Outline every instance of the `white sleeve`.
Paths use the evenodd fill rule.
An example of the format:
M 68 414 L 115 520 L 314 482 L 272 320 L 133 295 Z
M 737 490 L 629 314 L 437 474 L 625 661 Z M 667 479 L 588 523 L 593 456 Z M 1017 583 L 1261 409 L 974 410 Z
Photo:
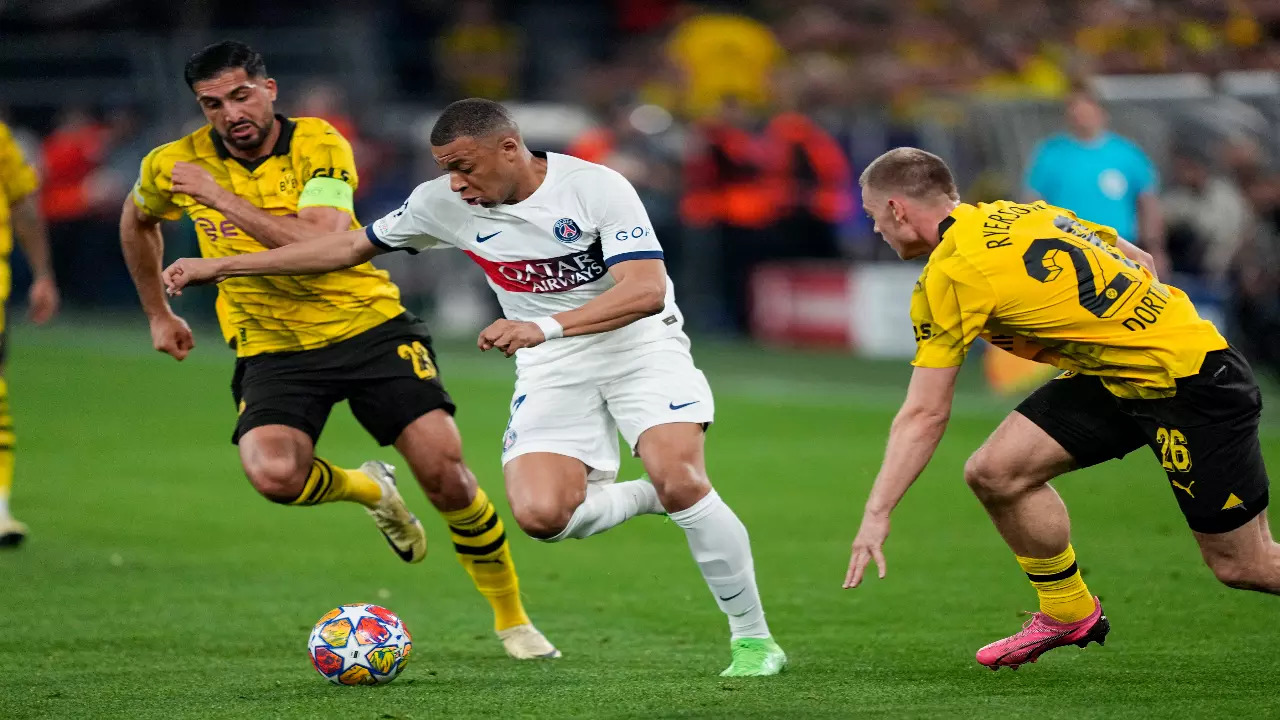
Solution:
M 398 209 L 368 225 L 365 229 L 366 235 L 372 244 L 384 251 L 401 250 L 415 254 L 422 250 L 450 244 L 448 231 L 441 221 L 442 210 L 432 181 L 419 185 Z
M 629 260 L 650 259 L 663 259 L 663 251 L 652 229 L 652 224 L 638 195 L 631 183 L 618 172 L 605 168 L 593 181 L 588 191 L 592 193 L 592 207 L 596 208 L 596 215 L 593 219 L 598 228 L 604 262 L 607 267 Z

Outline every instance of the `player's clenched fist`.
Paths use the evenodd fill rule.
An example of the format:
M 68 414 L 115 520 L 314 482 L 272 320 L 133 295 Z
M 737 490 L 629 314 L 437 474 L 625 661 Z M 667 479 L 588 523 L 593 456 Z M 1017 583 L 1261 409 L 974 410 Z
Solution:
M 175 162 L 172 173 L 172 192 L 188 195 L 200 203 L 212 207 L 217 207 L 219 203 L 219 198 L 228 191 L 219 185 L 210 173 L 200 165 L 184 162 Z
M 187 323 L 180 317 L 172 313 L 153 317 L 150 321 L 150 329 L 154 347 L 157 351 L 165 353 L 180 361 L 184 359 L 195 346 L 193 335 Z
M 499 319 L 483 330 L 480 334 L 478 340 L 478 346 L 482 352 L 494 348 L 502 351 L 506 357 L 512 357 L 518 349 L 537 346 L 547 340 L 542 330 L 536 323 L 513 321 L 506 319 Z
M 167 293 L 171 296 L 177 296 L 182 294 L 182 290 L 187 286 L 217 283 L 226 278 L 220 273 L 218 260 L 213 258 L 181 258 L 173 263 L 162 272 L 162 277 Z

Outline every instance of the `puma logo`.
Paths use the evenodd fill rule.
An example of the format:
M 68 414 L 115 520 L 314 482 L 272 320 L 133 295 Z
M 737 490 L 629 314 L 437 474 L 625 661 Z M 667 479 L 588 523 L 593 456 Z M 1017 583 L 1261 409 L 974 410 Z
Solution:
M 1186 486 L 1182 485 L 1175 480 L 1169 480 L 1175 488 L 1185 491 L 1189 496 L 1193 498 L 1195 497 L 1191 489 L 1195 482 L 1194 480 L 1190 481 Z

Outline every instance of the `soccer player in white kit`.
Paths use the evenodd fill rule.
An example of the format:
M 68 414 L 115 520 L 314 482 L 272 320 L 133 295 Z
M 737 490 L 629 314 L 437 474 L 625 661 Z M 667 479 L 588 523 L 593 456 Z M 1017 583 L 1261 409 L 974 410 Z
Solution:
M 747 529 L 711 486 L 704 465 L 704 431 L 714 418 L 714 399 L 704 375 L 694 365 L 660 246 L 643 205 L 631 184 L 616 171 L 565 155 L 529 152 L 508 112 L 496 102 L 474 98 L 451 103 L 439 117 L 431 133 L 432 154 L 447 175 L 419 185 L 400 208 L 363 229 L 326 235 L 269 251 L 218 258 L 181 258 L 163 272 L 169 292 L 234 276 L 319 274 L 357 265 L 385 251 L 457 247 L 482 267 L 506 315 L 480 333 L 480 350 L 496 349 L 516 358 L 517 378 L 503 445 L 504 477 L 514 517 L 527 535 L 548 542 L 593 536 L 640 514 L 666 514 L 684 530 L 693 556 L 730 626 L 732 662 L 722 676 L 776 675 L 786 666 L 786 655 L 770 635 L 759 598 Z M 642 461 L 651 481 L 613 482 L 619 465 L 618 431 Z

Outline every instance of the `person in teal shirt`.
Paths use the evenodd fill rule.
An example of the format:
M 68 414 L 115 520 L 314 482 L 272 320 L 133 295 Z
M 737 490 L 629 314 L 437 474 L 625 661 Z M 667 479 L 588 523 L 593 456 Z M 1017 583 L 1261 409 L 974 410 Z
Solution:
M 1158 173 L 1152 162 L 1137 144 L 1107 129 L 1107 114 L 1095 97 L 1086 91 L 1078 90 L 1069 95 L 1066 106 L 1067 132 L 1048 137 L 1034 150 L 1027 169 L 1025 182 L 1029 192 L 1053 205 L 1072 209 L 1085 219 L 1115 228 L 1120 236 L 1138 245 L 1153 255 L 1159 268 L 1166 268 L 1163 221 L 1158 198 Z

